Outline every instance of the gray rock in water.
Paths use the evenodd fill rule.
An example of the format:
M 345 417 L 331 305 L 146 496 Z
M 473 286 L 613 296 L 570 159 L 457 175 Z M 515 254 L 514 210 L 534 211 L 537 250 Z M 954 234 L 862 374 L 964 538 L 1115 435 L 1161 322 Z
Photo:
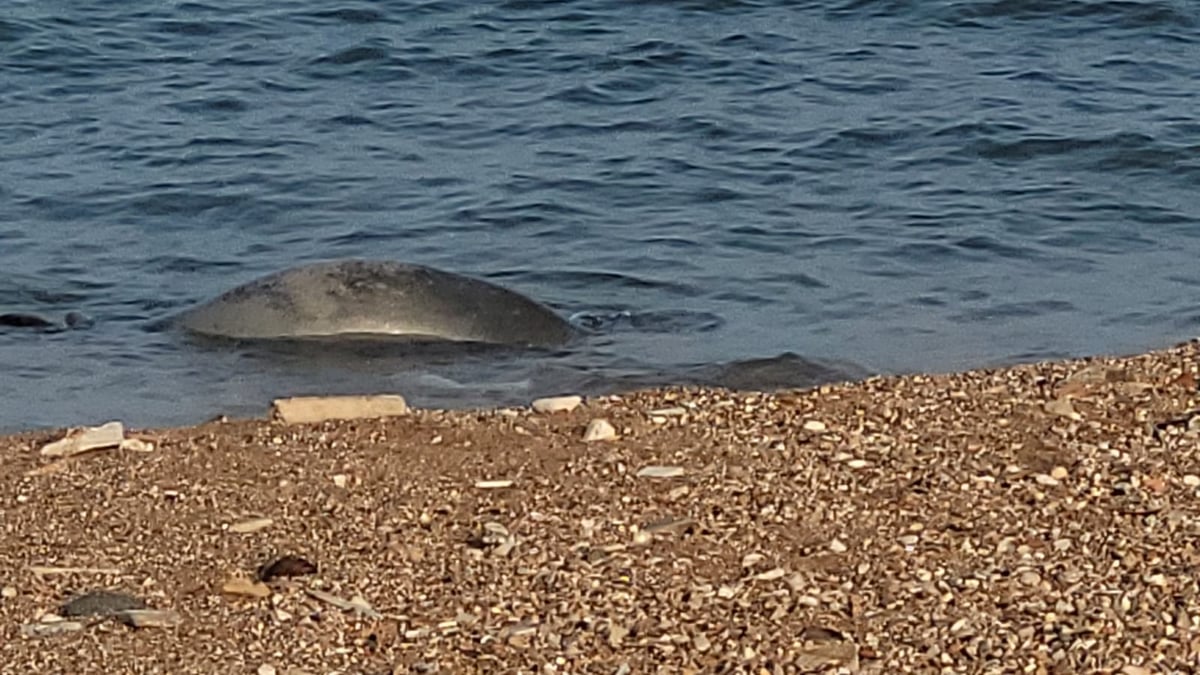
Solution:
M 87 327 L 91 324 L 91 320 L 81 313 L 73 311 L 67 313 L 61 323 L 37 314 L 20 312 L 12 313 L 0 313 L 0 328 L 15 328 L 28 329 L 40 332 L 58 332 L 70 329 Z

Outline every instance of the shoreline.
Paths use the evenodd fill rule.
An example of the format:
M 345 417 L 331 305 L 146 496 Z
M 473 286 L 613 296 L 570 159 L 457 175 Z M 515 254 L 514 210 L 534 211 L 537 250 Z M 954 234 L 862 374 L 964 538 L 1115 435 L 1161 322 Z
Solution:
M 1200 591 L 1193 571 L 1200 562 L 1200 341 L 1143 354 L 1038 363 L 941 375 L 890 376 L 767 394 L 690 387 L 654 389 L 588 399 L 570 412 L 540 413 L 525 409 L 414 411 L 387 419 L 288 425 L 273 419 L 222 421 L 129 434 L 154 445 L 150 451 L 101 450 L 65 460 L 48 460 L 37 449 L 63 432 L 39 429 L 0 437 L 0 513 L 7 532 L 0 546 L 0 672 L 756 672 L 1052 672 L 1187 673 L 1200 659 Z M 93 589 L 120 591 L 178 616 L 177 626 L 136 628 L 91 618 L 72 631 L 32 637 L 72 597 Z M 262 565 L 286 554 L 316 563 L 315 574 L 255 582 Z M 616 438 L 584 442 L 585 429 L 597 418 L 611 422 Z

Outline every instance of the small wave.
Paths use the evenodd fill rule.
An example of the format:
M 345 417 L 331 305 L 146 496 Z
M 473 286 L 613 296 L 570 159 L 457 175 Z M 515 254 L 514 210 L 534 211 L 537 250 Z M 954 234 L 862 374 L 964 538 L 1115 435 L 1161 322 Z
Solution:
M 568 322 L 591 333 L 608 333 L 625 330 L 629 330 L 642 333 L 664 333 L 675 334 L 708 332 L 724 326 L 724 320 L 714 313 L 682 310 L 666 310 L 644 311 L 619 310 L 610 312 L 596 311 L 578 312 L 570 316 Z
M 318 22 L 340 23 L 356 25 L 370 24 L 383 22 L 387 16 L 377 9 L 344 7 L 334 9 L 308 12 L 303 15 L 320 21 Z

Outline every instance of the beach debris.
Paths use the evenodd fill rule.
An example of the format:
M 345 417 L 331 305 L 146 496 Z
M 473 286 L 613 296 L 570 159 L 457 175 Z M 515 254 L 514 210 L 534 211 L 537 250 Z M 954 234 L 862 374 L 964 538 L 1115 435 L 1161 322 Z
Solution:
M 111 616 L 129 610 L 141 610 L 150 608 L 145 602 L 131 595 L 119 592 L 104 590 L 97 590 L 80 595 L 66 602 L 59 610 L 59 614 L 65 617 L 94 616 Z
M 806 431 L 817 433 L 826 431 L 828 427 L 825 423 L 818 420 L 806 420 L 803 425 L 802 428 Z
M 123 439 L 118 446 L 120 450 L 139 452 L 152 452 L 156 449 L 154 443 L 135 437 Z
M 71 430 L 61 439 L 47 444 L 41 448 L 40 455 L 48 457 L 69 457 L 93 450 L 113 448 L 118 447 L 124 439 L 124 428 L 122 423 L 118 421 L 112 421 L 99 426 L 76 429 Z
M 133 628 L 168 627 L 174 627 L 182 622 L 182 616 L 177 612 L 170 610 L 140 609 L 129 609 L 114 613 L 115 618 Z
M 685 469 L 680 466 L 648 465 L 638 470 L 636 476 L 642 478 L 673 478 L 685 475 Z
M 264 583 L 240 577 L 235 577 L 227 580 L 221 587 L 221 592 L 230 595 L 244 596 L 249 597 L 262 598 L 269 597 L 273 591 Z
M 261 581 L 266 582 L 282 577 L 291 577 L 311 575 L 317 573 L 318 569 L 316 564 L 304 558 L 293 555 L 285 555 L 260 568 L 259 577 Z
M 407 413 L 409 409 L 404 398 L 398 395 L 374 395 L 370 396 L 343 396 L 297 397 L 277 399 L 273 402 L 274 413 L 286 424 L 300 424 L 321 422 L 330 420 L 371 419 L 402 415 Z
M 503 480 L 483 480 L 475 482 L 474 487 L 481 489 L 502 489 L 511 487 L 515 484 L 513 480 L 501 479 Z
M 347 611 L 354 611 L 369 618 L 376 619 L 380 619 L 384 617 L 378 612 L 360 595 L 353 596 L 349 601 L 338 597 L 327 592 L 316 589 L 306 589 L 307 594 L 316 599 Z
M 570 412 L 580 406 L 582 402 L 582 397 L 577 395 L 569 395 L 565 396 L 546 397 L 537 399 L 532 402 L 531 406 L 534 411 L 541 413 Z
M 583 442 L 593 442 L 611 440 L 617 438 L 617 432 L 611 423 L 601 417 L 590 421 L 584 433 L 583 438 Z
M 26 637 L 35 638 L 46 638 L 82 630 L 86 627 L 82 622 L 64 619 L 55 615 L 46 615 L 38 622 L 21 625 L 21 634 Z
M 268 517 L 260 517 L 239 522 L 233 524 L 228 527 L 229 532 L 244 534 L 256 532 L 266 528 L 273 524 L 273 519 Z

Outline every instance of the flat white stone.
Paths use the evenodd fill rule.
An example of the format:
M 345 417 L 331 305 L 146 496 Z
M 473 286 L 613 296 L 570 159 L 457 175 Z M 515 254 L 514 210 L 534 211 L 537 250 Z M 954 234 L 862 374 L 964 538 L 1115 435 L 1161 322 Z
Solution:
M 686 470 L 680 466 L 649 465 L 641 468 L 637 471 L 636 476 L 646 478 L 671 478 L 683 476 Z
M 273 406 L 277 415 L 287 424 L 315 423 L 330 420 L 371 419 L 402 415 L 408 413 L 408 407 L 404 398 L 398 395 L 377 395 L 367 396 L 294 397 L 274 400 Z
M 579 407 L 582 402 L 582 397 L 577 395 L 568 395 L 564 396 L 546 397 L 534 400 L 531 404 L 532 409 L 537 412 L 542 413 L 569 412 Z
M 616 429 L 606 420 L 598 418 L 592 420 L 588 425 L 583 436 L 584 442 L 591 442 L 611 440 L 617 437 Z
M 124 428 L 122 423 L 118 421 L 113 421 L 96 427 L 92 427 L 70 431 L 64 438 L 50 443 L 42 447 L 40 452 L 43 456 L 54 457 L 66 457 L 97 449 L 116 447 L 120 445 L 124 439 Z

